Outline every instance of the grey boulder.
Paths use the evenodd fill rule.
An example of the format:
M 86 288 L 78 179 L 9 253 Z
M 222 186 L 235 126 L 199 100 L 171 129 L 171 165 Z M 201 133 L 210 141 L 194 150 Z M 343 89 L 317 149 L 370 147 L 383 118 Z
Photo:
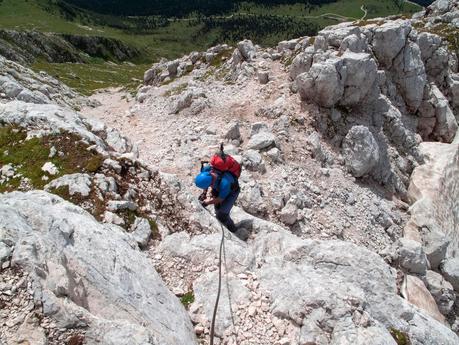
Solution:
M 183 306 L 168 290 L 146 256 L 131 246 L 129 236 L 118 226 L 100 224 L 90 215 L 82 209 L 41 190 L 25 193 L 16 192 L 0 196 L 0 241 L 15 244 L 11 265 L 25 269 L 34 281 L 36 302 L 43 304 L 43 314 L 54 319 L 58 327 L 70 328 L 83 326 L 87 328 L 86 336 L 88 344 L 100 343 L 117 345 L 126 344 L 150 345 L 197 344 L 190 320 Z
M 423 275 L 426 273 L 428 261 L 421 244 L 414 240 L 403 238 L 399 240 L 400 245 L 398 249 L 398 253 L 401 266 L 410 272 L 419 274 Z
M 459 292 L 459 257 L 454 257 L 456 258 L 452 258 L 445 260 L 445 261 L 441 266 L 441 270 L 443 274 L 447 281 L 451 283 L 456 292 Z
M 456 295 L 454 291 L 453 287 L 449 282 L 444 279 L 442 275 L 436 272 L 428 270 L 426 274 L 426 285 L 436 302 L 440 311 L 444 315 L 448 315 L 451 311 L 454 305 L 456 299 Z
M 147 245 L 152 235 L 152 230 L 150 224 L 147 219 L 143 218 L 136 218 L 134 223 L 132 226 L 133 233 L 132 231 L 131 235 L 133 239 L 134 239 L 141 249 L 145 248 Z
M 270 148 L 275 145 L 276 137 L 272 133 L 265 131 L 263 131 L 256 134 L 251 137 L 248 143 L 248 149 L 257 150 L 261 150 L 265 149 Z
M 343 152 L 346 165 L 352 174 L 356 177 L 360 177 L 367 174 L 375 167 L 379 160 L 379 147 L 373 135 L 366 126 L 353 126 L 346 136 L 343 142 Z

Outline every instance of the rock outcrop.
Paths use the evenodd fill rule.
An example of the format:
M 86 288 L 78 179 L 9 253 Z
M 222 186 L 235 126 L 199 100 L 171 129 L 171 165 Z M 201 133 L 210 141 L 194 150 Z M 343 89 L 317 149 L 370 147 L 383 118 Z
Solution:
M 375 136 L 383 151 L 380 158 L 380 163 L 372 174 L 375 179 L 401 193 L 406 193 L 408 177 L 411 173 L 411 169 L 405 170 L 395 166 L 397 160 L 404 159 L 405 152 L 409 152 L 408 158 L 416 165 L 423 162 L 416 150 L 415 134 L 419 133 L 423 139 L 434 139 L 450 143 L 453 139 L 458 128 L 457 121 L 452 110 L 455 106 L 455 81 L 458 70 L 456 51 L 447 49 L 451 44 L 449 34 L 435 30 L 435 25 L 427 26 L 421 18 L 411 20 L 387 20 L 382 23 L 374 22 L 345 23 L 324 29 L 314 40 L 314 45 L 303 47 L 297 51 L 290 70 L 290 76 L 294 81 L 293 90 L 298 91 L 302 99 L 307 102 L 313 102 L 321 107 L 330 108 L 331 114 L 340 108 L 342 121 L 332 121 L 323 129 L 335 135 L 331 140 L 339 144 L 354 124 L 366 126 Z M 381 176 L 381 165 L 391 173 Z M 452 5 L 448 7 L 454 12 L 456 2 L 451 1 Z M 399 136 L 411 138 L 407 141 Z
M 85 344 L 196 344 L 191 323 L 182 305 L 166 288 L 146 257 L 132 246 L 129 235 L 117 226 L 100 224 L 88 213 L 56 196 L 37 191 L 26 193 L 11 193 L 0 197 L 0 226 L 1 232 L 0 241 L 11 248 L 11 269 L 20 268 L 26 273 L 34 291 L 33 309 L 47 317 L 52 317 L 57 328 L 76 328 L 84 331 Z M 11 337 L 19 328 L 11 327 L 3 332 Z
M 104 37 L 63 34 L 45 33 L 33 31 L 0 30 L 0 54 L 6 58 L 24 65 L 34 62 L 36 59 L 41 58 L 49 62 L 57 63 L 70 62 L 85 62 L 87 59 L 87 55 L 100 58 L 107 60 L 122 61 L 130 60 L 140 55 L 140 52 L 135 48 L 129 46 L 118 40 Z
M 74 108 L 78 108 L 89 102 L 74 91 L 54 78 L 44 73 L 36 73 L 31 70 L 12 61 L 6 59 L 0 55 L 0 102 L 4 102 L 12 100 L 18 100 L 30 103 L 41 104 L 53 103 Z

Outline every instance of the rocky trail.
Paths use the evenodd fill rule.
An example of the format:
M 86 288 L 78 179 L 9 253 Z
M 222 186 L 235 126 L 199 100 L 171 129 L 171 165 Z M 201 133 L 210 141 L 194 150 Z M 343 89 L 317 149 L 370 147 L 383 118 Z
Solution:
M 0 344 L 105 344 L 122 345 L 209 344 L 210 323 L 218 284 L 218 254 L 222 229 L 210 210 L 201 207 L 193 181 L 202 160 L 214 153 L 220 144 L 242 164 L 241 193 L 231 214 L 240 229 L 235 235 L 225 231 L 222 292 L 216 322 L 216 344 L 239 345 L 327 345 L 366 344 L 459 345 L 459 182 L 459 61 L 449 33 L 459 30 L 459 2 L 440 0 L 412 19 L 392 18 L 344 23 L 322 30 L 318 35 L 281 42 L 274 48 L 264 49 L 245 39 L 233 47 L 221 45 L 171 61 L 161 60 L 145 72 L 144 82 L 133 95 L 121 89 L 102 90 L 86 99 L 52 78 L 0 57 Z

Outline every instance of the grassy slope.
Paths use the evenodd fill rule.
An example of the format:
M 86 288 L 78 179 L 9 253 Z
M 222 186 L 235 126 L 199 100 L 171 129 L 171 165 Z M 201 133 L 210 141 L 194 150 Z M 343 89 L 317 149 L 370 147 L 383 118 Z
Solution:
M 368 10 L 368 14 L 367 18 L 383 17 L 395 14 L 408 14 L 417 12 L 421 10 L 421 7 L 411 3 L 404 3 L 402 6 L 401 11 L 394 1 L 390 0 L 339 0 L 336 2 L 313 8 L 309 11 L 303 4 L 285 5 L 276 6 L 270 9 L 270 13 L 278 15 L 299 17 L 303 16 L 312 17 L 323 15 L 328 13 L 332 13 L 352 18 L 359 19 L 364 15 L 360 8 L 363 4 Z M 262 14 L 266 12 L 265 8 L 258 6 L 254 6 L 249 3 L 241 5 L 241 12 L 245 12 L 257 14 Z
M 131 86 L 135 81 L 131 78 L 140 79 L 149 64 L 161 57 L 174 58 L 195 50 L 204 50 L 209 46 L 218 42 L 221 36 L 221 29 L 215 28 L 202 34 L 202 24 L 194 24 L 188 20 L 181 20 L 171 21 L 169 25 L 155 29 L 146 34 L 134 35 L 122 30 L 107 26 L 85 25 L 84 17 L 90 17 L 94 15 L 89 12 L 81 12 L 80 18 L 75 21 L 68 21 L 62 17 L 56 5 L 50 5 L 46 8 L 38 4 L 46 4 L 47 0 L 3 0 L 0 4 L 0 28 L 35 30 L 41 31 L 83 35 L 95 35 L 118 39 L 144 52 L 143 58 L 135 62 L 141 65 L 136 66 L 107 64 L 95 59 L 92 64 L 84 66 L 76 64 L 53 64 L 38 62 L 32 67 L 36 70 L 44 70 L 59 78 L 72 87 L 83 93 L 88 94 L 99 88 L 110 86 L 126 85 Z M 338 0 L 337 2 L 313 8 L 310 12 L 303 4 L 291 5 L 281 5 L 268 8 L 246 3 L 241 6 L 238 13 L 249 17 L 256 14 L 267 14 L 287 18 L 293 17 L 302 21 L 315 23 L 320 27 L 338 23 L 333 19 L 319 16 L 328 13 L 334 13 L 348 17 L 361 18 L 363 14 L 359 7 L 363 4 L 369 9 L 368 18 L 383 16 L 400 13 L 412 13 L 417 11 L 421 8 L 409 3 L 403 5 L 402 12 L 398 9 L 393 0 Z M 288 39 L 293 37 L 283 37 L 283 32 L 271 32 L 266 34 L 265 42 L 272 44 L 283 39 Z

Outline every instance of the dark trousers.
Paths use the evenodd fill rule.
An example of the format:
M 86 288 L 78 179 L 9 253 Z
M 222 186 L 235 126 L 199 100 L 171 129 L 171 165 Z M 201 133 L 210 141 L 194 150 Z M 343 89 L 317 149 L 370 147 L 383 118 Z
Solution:
M 239 190 L 233 191 L 224 200 L 221 204 L 215 206 L 216 217 L 228 230 L 232 232 L 236 232 L 237 228 L 234 223 L 230 216 L 230 212 L 237 199 L 239 194 Z

